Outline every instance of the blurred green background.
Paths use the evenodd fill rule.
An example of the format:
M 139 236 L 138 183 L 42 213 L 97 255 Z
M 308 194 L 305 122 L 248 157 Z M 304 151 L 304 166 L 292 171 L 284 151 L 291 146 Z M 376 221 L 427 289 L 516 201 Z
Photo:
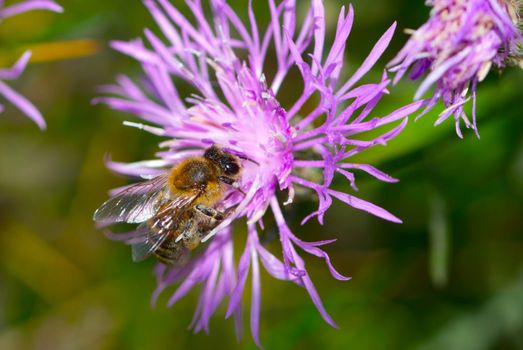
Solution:
M 478 113 L 481 139 L 466 131 L 464 140 L 457 139 L 451 120 L 436 128 L 431 126 L 441 106 L 417 122 L 409 124 L 404 132 L 386 147 L 377 147 L 358 156 L 356 162 L 369 162 L 401 180 L 399 184 L 383 184 L 359 173 L 359 196 L 386 208 L 404 220 L 402 225 L 391 224 L 336 202 L 331 208 L 322 227 L 313 222 L 299 229 L 299 218 L 316 204 L 302 202 L 287 213 L 293 227 L 304 240 L 338 238 L 337 242 L 326 248 L 338 270 L 353 277 L 348 283 L 333 280 L 321 259 L 305 256 L 307 266 L 327 308 L 340 327 L 337 331 L 323 322 L 304 290 L 292 284 L 279 282 L 262 272 L 261 340 L 266 349 L 523 349 L 523 118 L 521 111 L 523 71 L 510 67 L 502 76 L 493 71 L 479 89 Z M 157 29 L 140 1 L 122 0 L 100 1 L 63 0 L 64 15 L 34 11 L 0 23 L 0 66 L 11 65 L 25 49 L 32 48 L 35 54 L 23 77 L 11 85 L 33 101 L 47 118 L 48 130 L 43 132 L 10 105 L 0 117 L 0 349 L 203 349 L 208 348 L 255 349 L 246 326 L 241 343 L 235 340 L 232 320 L 223 321 L 225 308 L 221 307 L 211 322 L 211 335 L 193 334 L 187 330 L 196 304 L 196 291 L 170 309 L 164 306 L 170 293 L 164 293 L 157 308 L 150 308 L 150 296 L 155 286 L 152 259 L 140 264 L 132 263 L 128 246 L 107 240 L 91 221 L 93 210 L 107 198 L 107 190 L 128 182 L 104 169 L 103 156 L 109 152 L 118 161 L 133 161 L 152 158 L 159 139 L 120 124 L 131 117 L 111 111 L 106 107 L 90 105 L 98 86 L 113 82 L 116 75 L 124 72 L 136 78 L 140 72 L 138 64 L 106 47 L 110 39 L 129 39 L 140 35 L 144 25 Z M 367 80 L 378 77 L 384 65 L 405 42 L 404 28 L 416 28 L 425 21 L 429 11 L 420 0 L 353 1 L 356 17 L 347 52 L 348 72 L 353 72 L 376 41 L 395 19 L 400 23 L 391 47 Z M 402 81 L 377 109 L 376 116 L 410 102 L 416 84 Z M 335 25 L 340 1 L 326 1 L 330 29 Z M 348 186 L 340 180 L 336 187 L 348 191 Z M 265 11 L 260 11 L 260 22 L 266 21 Z M 238 233 L 239 249 L 245 239 Z M 269 245 L 276 253 L 279 244 Z

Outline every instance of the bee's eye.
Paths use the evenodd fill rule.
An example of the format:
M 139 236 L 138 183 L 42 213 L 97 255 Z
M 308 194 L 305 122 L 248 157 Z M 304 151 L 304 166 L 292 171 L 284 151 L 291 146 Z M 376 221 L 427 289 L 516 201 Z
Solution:
M 235 163 L 231 162 L 227 162 L 222 165 L 224 173 L 228 175 L 234 175 L 238 173 L 239 171 L 239 166 Z

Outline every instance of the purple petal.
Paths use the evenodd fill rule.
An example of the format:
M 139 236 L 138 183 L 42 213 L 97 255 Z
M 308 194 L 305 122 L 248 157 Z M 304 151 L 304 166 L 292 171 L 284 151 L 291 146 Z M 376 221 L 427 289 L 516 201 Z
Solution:
M 327 253 L 321 249 L 317 246 L 329 244 L 337 240 L 333 240 L 316 242 L 305 242 L 300 240 L 293 235 L 291 235 L 291 238 L 295 244 L 308 253 L 324 259 L 327 265 L 332 276 L 337 280 L 346 281 L 352 279 L 349 277 L 347 277 L 339 273 L 333 266 Z
M 280 280 L 289 280 L 299 285 L 303 286 L 300 279 L 298 279 L 294 274 L 289 274 L 283 263 L 261 245 L 257 245 L 256 248 L 259 254 L 262 264 L 265 269 L 271 276 Z
M 253 245 L 251 248 L 252 274 L 252 288 L 251 311 L 250 319 L 251 331 L 252 335 L 255 342 L 258 347 L 262 348 L 259 337 L 259 327 L 260 311 L 261 289 L 260 279 L 259 264 L 256 250 Z
M 31 0 L 22 2 L 6 7 L 0 10 L 0 19 L 10 17 L 26 12 L 34 10 L 47 10 L 60 13 L 63 12 L 63 8 L 57 4 L 52 1 L 40 0 Z
M 22 74 L 25 69 L 26 66 L 29 61 L 31 56 L 31 52 L 30 51 L 26 51 L 10 69 L 0 69 L 0 79 L 5 80 L 11 80 L 16 79 Z
M 323 305 L 322 301 L 317 292 L 313 283 L 308 274 L 301 277 L 304 285 L 313 303 L 314 304 L 324 320 L 330 325 L 335 328 L 338 328 L 338 326 L 327 312 Z M 296 252 L 294 248 L 291 245 L 291 251 L 297 268 L 301 270 L 305 270 L 305 266 L 303 261 Z
M 186 279 L 178 288 L 174 294 L 171 297 L 168 302 L 168 306 L 170 307 L 173 305 L 182 298 L 196 285 L 197 281 L 195 280 L 190 279 Z
M 339 165 L 341 168 L 350 169 L 356 169 L 364 171 L 374 177 L 380 180 L 385 182 L 394 183 L 399 181 L 398 179 L 394 178 L 389 175 L 370 165 L 365 164 L 343 163 Z
M 238 267 L 238 281 L 231 295 L 226 315 L 228 319 L 241 304 L 241 300 L 243 292 L 249 271 L 250 267 L 251 255 L 250 242 L 248 241 L 246 245 L 245 249 L 240 259 Z
M 416 92 L 414 99 L 416 100 L 420 99 L 423 94 L 439 79 L 447 72 L 447 70 L 451 68 L 459 62 L 463 60 L 467 57 L 470 52 L 470 48 L 466 48 L 458 53 L 458 54 L 450 58 L 440 65 L 433 71 L 427 76 Z
M 402 223 L 402 221 L 398 218 L 384 209 L 377 206 L 371 203 L 344 193 L 329 189 L 328 193 L 336 198 L 353 207 L 362 210 L 386 220 L 396 223 Z
M 46 125 L 42 115 L 41 114 L 32 103 L 12 89 L 7 85 L 0 80 L 0 95 L 2 95 L 9 101 L 18 108 L 38 125 L 41 130 L 45 129 Z
M 203 306 L 200 321 L 200 325 L 208 334 L 209 330 L 209 322 L 210 318 L 215 310 L 213 303 L 214 294 L 217 294 L 216 287 L 216 282 L 220 268 L 220 264 L 219 260 L 216 262 L 214 262 L 212 267 L 211 272 L 206 281 L 203 291 L 201 295 L 203 302 Z
M 323 50 L 325 37 L 325 11 L 322 0 L 312 0 L 312 7 L 314 19 L 314 48 L 313 55 L 319 63 L 322 61 Z M 317 66 L 314 66 L 312 70 L 312 75 L 316 74 L 317 70 Z
M 385 50 L 388 46 L 395 30 L 396 26 L 396 22 L 394 22 L 392 26 L 388 29 L 378 41 L 373 48 L 368 56 L 363 63 L 347 82 L 343 86 L 336 94 L 336 96 L 340 96 L 345 94 L 357 81 L 367 73 L 381 56 Z
M 136 40 L 131 42 L 113 41 L 109 45 L 114 49 L 139 61 L 144 63 L 157 64 L 159 63 L 157 56 L 149 50 L 145 49 L 141 40 Z
M 353 23 L 354 17 L 354 13 L 353 9 L 352 4 L 349 4 L 349 9 L 348 13 L 346 17 L 344 15 L 344 7 L 342 7 L 339 16 L 335 39 L 325 63 L 326 66 L 336 62 L 343 62 L 343 56 L 347 39 L 351 31 Z

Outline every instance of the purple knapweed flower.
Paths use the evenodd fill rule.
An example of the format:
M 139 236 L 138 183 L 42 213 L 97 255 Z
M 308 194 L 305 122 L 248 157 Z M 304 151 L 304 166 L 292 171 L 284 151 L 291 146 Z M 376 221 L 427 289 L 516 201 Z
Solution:
M 45 129 L 45 121 L 41 114 L 33 104 L 6 84 L 3 80 L 13 80 L 18 78 L 23 72 L 31 56 L 31 52 L 27 51 L 22 56 L 11 68 L 5 69 L 0 69 L 0 95 L 18 108 L 36 123 L 41 129 Z M 9 6 L 4 6 L 4 1 L 0 0 L 0 22 L 7 18 L 15 15 L 33 10 L 48 10 L 56 12 L 63 12 L 62 8 L 54 2 L 50 0 L 34 0 L 18 2 Z M 3 106 L 0 102 L 0 112 L 3 112 Z
M 400 80 L 411 66 L 410 77 L 414 81 L 429 72 L 415 94 L 415 99 L 420 98 L 431 86 L 436 85 L 432 98 L 423 114 L 434 106 L 438 100 L 442 100 L 446 108 L 440 115 L 434 125 L 438 125 L 453 114 L 457 135 L 462 138 L 459 121 L 463 121 L 467 128 L 472 128 L 479 137 L 476 122 L 476 85 L 485 78 L 492 66 L 500 69 L 520 54 L 522 36 L 518 28 L 519 18 L 519 10 L 514 0 L 430 0 L 426 3 L 432 7 L 430 20 L 414 32 L 405 46 L 389 64 L 391 71 L 397 72 L 394 83 Z M 464 105 L 472 96 L 472 123 L 468 118 L 464 110 Z
M 168 139 L 159 144 L 166 149 L 158 153 L 159 159 L 129 164 L 109 162 L 109 168 L 123 174 L 145 178 L 164 173 L 166 168 L 189 156 L 201 155 L 209 145 L 216 144 L 244 158 L 240 189 L 245 193 L 225 197 L 221 204 L 223 208 L 237 207 L 233 213 L 202 240 L 212 239 L 200 254 L 194 256 L 185 266 L 172 268 L 159 264 L 156 270 L 158 286 L 153 301 L 169 285 L 181 283 L 168 302 L 172 305 L 200 283 L 202 291 L 192 325 L 195 331 L 208 330 L 210 318 L 225 297 L 229 299 L 227 317 L 236 315 L 239 328 L 242 296 L 250 273 L 252 282 L 250 318 L 251 334 L 259 346 L 259 323 L 261 294 L 260 271 L 261 266 L 274 278 L 292 282 L 305 288 L 324 320 L 332 326 L 336 326 L 324 307 L 298 251 L 324 259 L 333 277 L 339 280 L 349 280 L 335 270 L 322 246 L 335 241 L 306 242 L 293 233 L 286 222 L 282 208 L 304 192 L 316 193 L 319 203 L 318 209 L 304 218 L 303 223 L 315 216 L 321 224 L 325 213 L 335 199 L 389 221 L 400 223 L 399 219 L 382 208 L 346 193 L 331 188 L 334 176 L 341 176 L 356 190 L 354 171 L 362 171 L 386 183 L 398 181 L 370 165 L 350 163 L 351 156 L 371 147 L 384 144 L 401 132 L 407 122 L 407 116 L 422 107 L 425 102 L 414 102 L 385 116 L 371 117 L 373 109 L 387 91 L 389 80 L 384 72 L 378 83 L 358 84 L 386 49 L 395 29 L 394 23 L 378 41 L 360 67 L 348 79 L 343 71 L 345 46 L 353 23 L 353 8 L 341 10 L 330 50 L 326 45 L 326 22 L 322 0 L 312 0 L 300 26 L 296 11 L 296 0 L 267 1 L 271 22 L 264 28 L 260 28 L 250 0 L 245 24 L 225 0 L 210 0 L 211 19 L 206 18 L 200 0 L 186 0 L 195 20 L 186 19 L 168 0 L 144 1 L 162 32 L 164 40 L 148 29 L 144 30 L 148 45 L 141 40 L 112 43 L 115 49 L 138 60 L 144 70 L 144 78 L 139 84 L 124 76 L 118 77 L 118 84 L 103 90 L 116 96 L 97 99 L 116 110 L 136 115 L 147 123 L 124 123 Z M 260 241 L 259 232 L 264 230 L 263 218 L 271 211 L 279 233 L 282 252 L 271 253 Z M 246 245 L 237 266 L 234 259 L 231 221 L 245 217 L 247 228 Z M 283 99 L 290 91 L 299 95 L 292 104 L 282 104 Z M 178 89 L 187 86 L 193 93 L 183 99 Z M 133 233 L 126 235 L 110 234 L 113 238 L 132 241 Z M 282 204 L 276 195 L 281 191 L 288 191 L 288 199 Z M 301 74 L 301 84 L 288 77 L 294 66 L 296 78 Z

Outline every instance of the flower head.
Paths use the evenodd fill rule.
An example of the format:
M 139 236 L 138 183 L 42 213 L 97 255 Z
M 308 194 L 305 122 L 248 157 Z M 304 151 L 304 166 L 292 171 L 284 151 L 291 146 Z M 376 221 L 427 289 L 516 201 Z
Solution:
M 442 100 L 446 108 L 440 115 L 436 122 L 436 126 L 453 115 L 457 133 L 461 138 L 460 121 L 463 121 L 467 128 L 473 128 L 477 135 L 475 103 L 477 83 L 483 80 L 493 66 L 502 69 L 511 59 L 520 55 L 522 36 L 518 29 L 519 15 L 516 3 L 512 0 L 432 0 L 426 2 L 433 7 L 430 19 L 412 34 L 411 38 L 389 65 L 397 72 L 394 82 L 399 81 L 411 66 L 410 78 L 416 80 L 428 72 L 428 74 L 416 92 L 415 99 L 421 97 L 432 85 L 436 84 L 435 91 L 426 111 L 433 107 L 438 100 Z M 470 99 L 471 94 L 473 103 L 471 123 L 464 110 L 465 103 Z
M 320 223 L 334 199 L 392 222 L 401 221 L 382 208 L 346 193 L 331 188 L 334 176 L 342 176 L 356 190 L 354 171 L 362 171 L 384 182 L 398 181 L 370 165 L 350 163 L 351 156 L 376 145 L 384 145 L 405 127 L 408 115 L 423 106 L 425 102 L 414 102 L 382 117 L 371 117 L 372 110 L 386 92 L 389 81 L 385 73 L 378 83 L 357 84 L 383 54 L 393 34 L 396 25 L 391 26 L 379 40 L 361 66 L 347 79 L 342 79 L 345 47 L 353 22 L 353 8 L 340 11 L 334 40 L 329 49 L 325 44 L 325 18 L 322 0 L 312 0 L 300 27 L 296 12 L 296 0 L 277 2 L 269 0 L 270 22 L 264 29 L 260 28 L 250 1 L 245 24 L 224 0 L 211 0 L 212 20 L 206 19 L 200 0 L 186 1 L 196 20 L 189 21 L 167 0 L 146 0 L 145 3 L 166 39 L 161 39 L 149 29 L 144 30 L 148 45 L 141 40 L 113 43 L 113 47 L 139 61 L 146 76 L 140 85 L 122 75 L 117 85 L 104 88 L 114 96 L 97 99 L 114 109 L 136 115 L 147 123 L 125 123 L 168 139 L 160 144 L 166 149 L 157 154 L 160 159 L 130 164 L 109 162 L 109 167 L 120 173 L 142 177 L 161 174 L 166 168 L 189 156 L 200 155 L 210 144 L 216 144 L 246 159 L 239 186 L 245 195 L 227 195 L 221 204 L 224 208 L 236 208 L 231 216 L 207 234 L 203 241 L 211 239 L 203 253 L 194 256 L 185 267 L 169 268 L 160 264 L 157 268 L 158 286 L 155 297 L 169 285 L 181 282 L 168 304 L 173 304 L 198 284 L 204 285 L 192 325 L 195 330 L 208 330 L 210 317 L 226 296 L 229 300 L 227 316 L 241 316 L 241 299 L 250 272 L 252 284 L 250 324 L 254 339 L 259 345 L 258 328 L 261 294 L 260 265 L 274 278 L 292 282 L 305 288 L 325 321 L 334 326 L 309 276 L 299 250 L 324 259 L 333 277 L 339 280 L 348 280 L 335 270 L 322 246 L 335 241 L 306 242 L 290 231 L 281 208 L 293 202 L 297 187 L 316 194 L 319 202 L 318 209 L 304 218 L 303 223 L 316 216 Z M 282 252 L 274 254 L 261 243 L 258 234 L 264 227 L 262 219 L 271 211 L 278 229 Z M 247 224 L 247 242 L 237 267 L 233 257 L 233 234 L 230 222 L 245 217 Z M 293 103 L 282 105 L 281 98 L 290 89 L 302 91 Z M 180 85 L 188 85 L 194 93 L 183 99 L 173 80 Z M 298 87 L 288 76 L 294 66 L 303 83 Z M 276 195 L 280 191 L 288 191 L 288 199 L 281 204 Z M 123 240 L 132 239 L 133 233 L 115 237 Z M 372 137 L 360 135 L 377 128 Z M 268 52 L 273 47 L 274 55 Z
M 36 123 L 41 129 L 45 129 L 45 122 L 41 114 L 32 103 L 8 86 L 4 81 L 17 79 L 23 72 L 31 56 L 31 52 L 27 50 L 22 56 L 11 68 L 5 69 L 0 69 L 0 95 L 2 96 L 18 108 Z M 6 7 L 3 0 L 0 0 L 0 23 L 6 18 L 22 13 L 33 10 L 48 10 L 56 12 L 62 12 L 62 8 L 54 2 L 50 0 L 32 0 L 19 2 Z M 0 103 L 0 112 L 3 112 L 3 105 Z

